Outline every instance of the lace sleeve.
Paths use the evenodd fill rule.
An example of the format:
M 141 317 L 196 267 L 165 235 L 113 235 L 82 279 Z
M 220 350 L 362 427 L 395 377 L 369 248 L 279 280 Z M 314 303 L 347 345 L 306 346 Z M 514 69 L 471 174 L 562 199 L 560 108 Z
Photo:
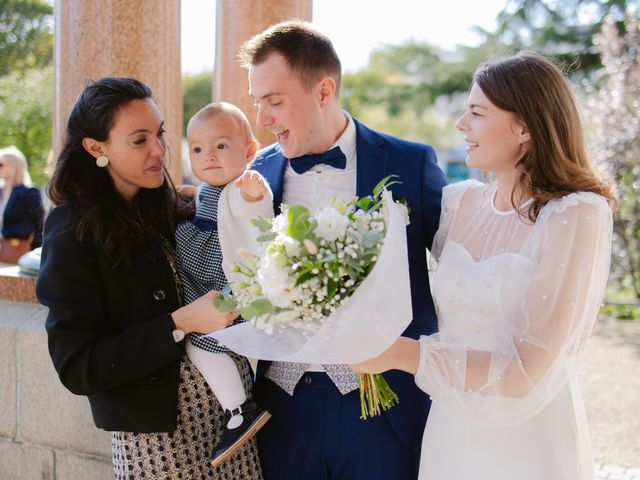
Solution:
M 609 268 L 612 228 L 612 212 L 605 200 L 594 194 L 581 192 L 550 203 L 542 210 L 534 230 L 531 254 L 533 260 L 532 275 L 515 310 L 503 312 L 504 318 L 496 318 L 496 347 L 491 351 L 473 350 L 459 340 L 441 335 L 425 336 L 420 339 L 420 362 L 416 378 L 417 385 L 436 399 L 461 408 L 477 423 L 492 425 L 517 424 L 530 418 L 546 406 L 576 373 L 576 356 L 592 330 L 604 294 Z

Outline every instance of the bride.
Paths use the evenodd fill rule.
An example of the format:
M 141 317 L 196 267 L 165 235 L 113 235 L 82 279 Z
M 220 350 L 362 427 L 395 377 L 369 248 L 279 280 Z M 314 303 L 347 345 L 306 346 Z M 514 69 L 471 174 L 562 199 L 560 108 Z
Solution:
M 525 53 L 481 65 L 475 73 L 466 111 L 455 125 L 465 136 L 468 166 L 491 172 L 495 180 L 487 185 L 472 180 L 445 187 L 440 225 L 432 252 L 435 262 L 433 288 L 441 332 L 416 341 L 402 336 L 382 355 L 352 367 L 359 372 L 379 372 L 399 368 L 415 375 L 417 385 L 431 396 L 433 401 L 423 438 L 420 478 L 431 480 L 562 480 L 593 479 L 593 460 L 585 414 L 576 377 L 577 357 L 594 326 L 608 276 L 612 226 L 612 207 L 616 202 L 611 187 L 601 179 L 586 154 L 578 110 L 566 79 L 555 65 L 537 54 Z

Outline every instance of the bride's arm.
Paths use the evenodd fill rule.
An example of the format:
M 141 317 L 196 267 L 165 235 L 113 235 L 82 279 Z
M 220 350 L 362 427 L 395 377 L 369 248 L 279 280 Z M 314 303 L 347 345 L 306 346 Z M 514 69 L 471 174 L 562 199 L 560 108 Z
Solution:
M 537 263 L 533 276 L 518 308 L 509 318 L 499 320 L 504 329 L 497 332 L 497 348 L 493 351 L 472 350 L 469 346 L 440 334 L 420 338 L 419 342 L 401 339 L 379 358 L 354 366 L 359 372 L 374 367 L 378 371 L 395 368 L 416 374 L 416 383 L 433 397 L 458 404 L 477 415 L 486 416 L 490 423 L 503 423 L 532 414 L 546 404 L 573 373 L 573 361 L 579 348 L 589 335 L 603 295 L 608 272 L 611 235 L 611 211 L 604 202 L 588 203 L 581 202 L 543 218 Z M 505 399 L 520 398 L 516 408 Z
M 415 375 L 418 368 L 420 356 L 420 346 L 417 340 L 406 337 L 400 337 L 386 350 L 378 356 L 372 359 L 356 364 L 350 366 L 355 372 L 362 373 L 381 373 L 390 370 L 401 370 L 409 373 Z

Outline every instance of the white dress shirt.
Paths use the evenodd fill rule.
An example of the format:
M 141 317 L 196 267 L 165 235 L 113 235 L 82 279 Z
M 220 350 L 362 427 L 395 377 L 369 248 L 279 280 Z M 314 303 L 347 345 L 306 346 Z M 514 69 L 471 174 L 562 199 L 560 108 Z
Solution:
M 347 127 L 338 139 L 328 150 L 338 146 L 346 157 L 346 169 L 339 169 L 326 164 L 318 164 L 302 174 L 295 173 L 289 161 L 285 168 L 283 190 L 283 198 L 282 203 L 286 205 L 301 205 L 307 207 L 311 216 L 328 204 L 331 198 L 338 198 L 347 202 L 356 195 L 356 129 L 354 121 L 348 113 L 343 111 L 348 121 Z M 325 371 L 321 364 L 311 364 L 306 367 L 306 371 Z
M 289 162 L 285 168 L 283 190 L 283 197 L 282 202 L 287 205 L 302 205 L 308 208 L 312 215 L 328 204 L 332 197 L 348 201 L 356 195 L 356 130 L 354 121 L 347 112 L 343 112 L 348 121 L 347 127 L 339 138 L 329 149 L 339 146 L 346 158 L 346 169 L 339 169 L 329 165 L 321 164 L 314 166 L 303 174 L 299 174 L 294 171 Z

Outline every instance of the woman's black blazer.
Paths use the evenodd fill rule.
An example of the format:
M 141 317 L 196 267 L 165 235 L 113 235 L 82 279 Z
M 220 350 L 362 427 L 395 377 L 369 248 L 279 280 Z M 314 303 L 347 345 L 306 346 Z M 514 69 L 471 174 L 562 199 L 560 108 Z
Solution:
M 172 335 L 172 324 L 169 313 L 180 307 L 174 277 L 159 240 L 150 240 L 144 249 L 136 253 L 131 266 L 114 266 L 103 251 L 77 242 L 74 232 L 74 210 L 68 206 L 60 206 L 53 209 L 46 220 L 41 265 L 36 290 L 39 301 L 49 308 L 46 326 L 50 354 L 61 381 L 71 392 L 88 397 L 96 426 L 109 431 L 156 432 L 174 431 L 176 427 L 179 363 L 184 353 L 183 346 L 174 342 Z

